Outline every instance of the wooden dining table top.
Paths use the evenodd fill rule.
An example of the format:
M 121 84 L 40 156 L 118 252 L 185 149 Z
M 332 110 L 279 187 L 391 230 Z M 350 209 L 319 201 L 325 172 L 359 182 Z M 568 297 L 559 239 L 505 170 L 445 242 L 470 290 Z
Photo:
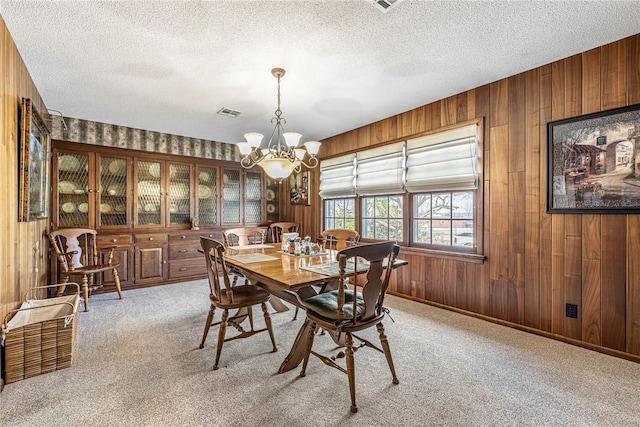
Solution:
M 284 289 L 293 290 L 300 288 L 324 283 L 328 281 L 335 280 L 339 277 L 337 271 L 335 275 L 320 274 L 303 268 L 309 266 L 336 261 L 336 250 L 327 250 L 321 254 L 296 256 L 281 252 L 279 246 L 263 245 L 247 245 L 238 247 L 228 246 L 225 252 L 225 264 L 238 268 L 264 283 L 276 285 Z M 251 254 L 262 254 L 276 259 L 254 262 L 243 262 L 242 257 Z M 237 254 L 241 257 L 234 258 Z

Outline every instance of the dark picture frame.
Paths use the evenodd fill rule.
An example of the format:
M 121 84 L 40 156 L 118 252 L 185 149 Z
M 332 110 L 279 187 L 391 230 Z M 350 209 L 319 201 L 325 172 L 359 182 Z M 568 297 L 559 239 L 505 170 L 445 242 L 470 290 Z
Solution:
M 293 172 L 290 176 L 289 180 L 290 186 L 290 201 L 291 205 L 301 205 L 310 206 L 309 190 L 310 176 L 310 171 L 297 172 L 299 173 Z
M 551 122 L 547 126 L 548 157 L 547 192 L 547 213 L 640 213 L 640 104 L 633 105 Z
M 19 179 L 19 221 L 33 221 L 48 218 L 49 214 L 50 174 L 50 167 L 51 145 L 50 134 L 44 122 L 32 105 L 30 99 L 22 98 L 20 121 Z

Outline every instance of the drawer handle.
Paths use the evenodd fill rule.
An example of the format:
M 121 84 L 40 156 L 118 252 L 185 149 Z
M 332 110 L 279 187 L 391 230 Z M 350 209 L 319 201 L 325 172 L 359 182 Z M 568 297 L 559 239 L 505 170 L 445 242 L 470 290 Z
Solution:
M 186 271 L 189 269 L 187 267 L 183 267 L 178 270 L 180 271 Z
M 149 240 L 152 241 L 155 239 L 153 237 L 149 237 L 148 241 Z
M 187 253 L 188 251 L 188 249 L 182 249 L 177 252 L 181 253 Z
M 113 240 L 112 238 L 112 243 L 116 243 L 117 241 L 118 240 L 114 238 Z
M 210 233 L 208 237 L 212 238 L 214 236 L 211 234 Z
M 187 236 L 183 235 L 182 234 L 181 239 L 186 239 L 186 237 Z

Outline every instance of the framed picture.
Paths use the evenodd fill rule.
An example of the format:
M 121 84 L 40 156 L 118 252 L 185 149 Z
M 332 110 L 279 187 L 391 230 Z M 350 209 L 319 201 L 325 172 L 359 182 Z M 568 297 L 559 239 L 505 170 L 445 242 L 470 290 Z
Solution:
M 48 218 L 49 214 L 50 153 L 51 153 L 50 135 L 44 123 L 36 110 L 32 108 L 30 99 L 22 98 L 20 122 L 19 179 L 19 221 L 30 221 Z
M 640 104 L 551 122 L 547 125 L 548 151 L 548 183 L 547 212 L 552 213 L 640 213 Z
M 308 192 L 309 188 L 310 176 L 310 171 L 304 171 L 306 172 L 292 173 L 289 179 L 290 187 L 290 201 L 291 205 L 310 205 L 310 200 Z

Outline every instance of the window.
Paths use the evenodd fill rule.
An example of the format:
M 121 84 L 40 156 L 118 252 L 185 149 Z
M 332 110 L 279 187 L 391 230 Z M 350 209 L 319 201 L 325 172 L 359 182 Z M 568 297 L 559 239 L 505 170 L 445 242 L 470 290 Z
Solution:
M 325 223 L 325 229 L 349 229 L 356 230 L 355 202 L 355 198 L 347 198 L 345 199 L 328 199 L 324 201 Z
M 361 238 L 377 240 L 386 240 L 403 241 L 403 195 L 396 195 L 394 196 L 386 196 L 362 197 L 362 223 Z
M 324 199 L 324 228 L 352 228 L 359 232 L 363 240 L 393 240 L 407 245 L 450 252 L 476 253 L 482 242 L 476 234 L 482 227 L 476 223 L 482 218 L 482 199 L 478 197 L 479 165 L 479 124 L 473 123 L 419 137 L 374 148 L 321 162 L 320 194 Z
M 460 248 L 475 248 L 474 227 L 474 191 L 460 191 L 458 192 L 445 192 L 414 194 L 412 198 L 413 210 L 412 220 L 413 224 L 413 229 L 412 243 L 440 246 L 450 246 Z

